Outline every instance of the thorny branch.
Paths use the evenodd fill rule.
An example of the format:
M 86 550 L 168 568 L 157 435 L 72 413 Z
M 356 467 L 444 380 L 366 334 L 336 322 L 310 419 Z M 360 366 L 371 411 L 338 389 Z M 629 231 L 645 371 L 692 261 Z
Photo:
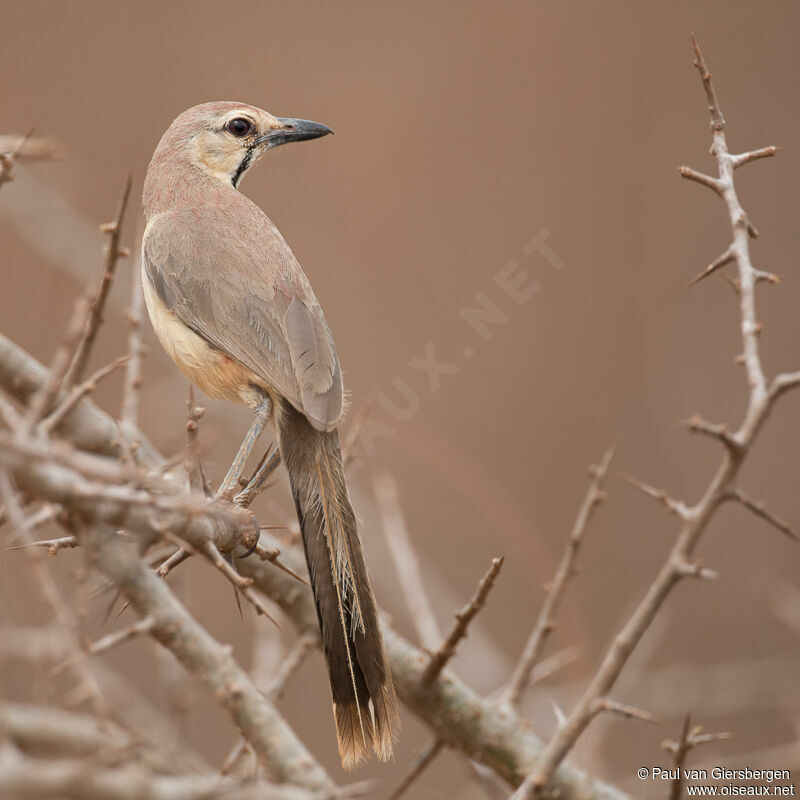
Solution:
M 521 800 L 541 796 L 558 766 L 598 712 L 598 706 L 608 695 L 634 649 L 673 589 L 686 576 L 713 577 L 714 573 L 692 559 L 695 548 L 718 508 L 730 496 L 742 464 L 777 397 L 787 389 L 798 385 L 797 373 L 780 375 L 770 383 L 765 376 L 759 352 L 759 327 L 755 309 L 755 292 L 758 276 L 750 258 L 749 239 L 757 235 L 739 201 L 734 182 L 734 171 L 737 166 L 777 152 L 775 148 L 764 148 L 756 153 L 733 156 L 728 151 L 725 122 L 710 75 L 696 40 L 692 37 L 695 61 L 705 92 L 711 120 L 712 152 L 717 164 L 718 177 L 710 177 L 684 167 L 680 174 L 712 189 L 725 203 L 732 231 L 732 241 L 726 253 L 725 263 L 734 262 L 738 269 L 739 308 L 743 356 L 749 393 L 747 410 L 737 431 L 717 434 L 725 446 L 720 464 L 699 502 L 690 508 L 640 481 L 640 488 L 663 503 L 680 518 L 681 528 L 675 543 L 662 567 L 628 621 L 618 633 L 580 700 L 557 730 L 537 764 L 514 794 L 514 800 Z M 709 426 L 703 426 L 703 432 L 711 432 Z
M 425 687 L 430 686 L 441 673 L 448 662 L 455 654 L 457 645 L 466 635 L 470 623 L 482 608 L 491 590 L 503 564 L 503 557 L 493 559 L 490 567 L 482 578 L 475 593 L 467 605 L 455 614 L 455 621 L 450 631 L 432 655 L 421 676 L 421 684 Z
M 114 221 L 101 226 L 101 230 L 107 234 L 108 240 L 106 246 L 100 282 L 89 305 L 89 312 L 83 323 L 83 327 L 79 341 L 63 379 L 62 388 L 67 389 L 82 379 L 95 341 L 102 323 L 105 306 L 111 287 L 119 259 L 130 254 L 120 245 L 122 226 L 129 200 L 133 180 L 128 176 Z
M 518 706 L 526 689 L 530 682 L 532 672 L 540 658 L 545 641 L 553 630 L 555 625 L 555 617 L 564 594 L 567 584 L 575 569 L 575 562 L 583 537 L 596 507 L 604 501 L 605 493 L 602 489 L 614 451 L 612 446 L 606 452 L 600 464 L 591 468 L 592 479 L 586 495 L 580 508 L 563 555 L 552 583 L 547 588 L 547 596 L 536 622 L 507 688 L 503 694 L 502 701 L 514 707 Z
M 159 471 L 164 459 L 149 444 L 137 450 L 139 484 L 147 484 L 147 475 L 156 475 L 164 493 L 153 496 L 142 489 L 123 489 L 116 484 L 126 482 L 126 467 L 109 470 L 121 457 L 116 424 L 86 396 L 65 418 L 59 430 L 74 445 L 84 448 L 80 458 L 31 445 L 23 446 L 9 438 L 0 440 L 0 461 L 9 461 L 18 480 L 22 479 L 31 496 L 62 498 L 70 503 L 68 507 L 97 521 L 112 520 L 113 525 L 157 537 L 163 527 L 180 533 L 181 538 L 201 542 L 210 537 L 221 547 L 234 547 L 249 523 L 232 508 L 228 510 L 194 495 L 189 501 L 166 493 L 173 482 Z M 430 657 L 412 645 L 387 625 L 384 630 L 387 653 L 401 699 L 442 741 L 495 771 L 512 785 L 519 783 L 541 754 L 542 743 L 525 721 L 512 712 L 500 711 L 492 701 L 480 697 L 447 668 L 427 690 L 421 686 L 421 675 Z M 281 559 L 288 570 L 277 569 L 267 560 L 252 558 L 237 563 L 239 573 L 253 579 L 253 587 L 277 603 L 299 631 L 318 635 L 316 613 L 308 587 L 298 582 L 295 574 L 305 573 L 304 555 L 296 545 L 282 547 Z M 0 335 L 0 386 L 22 403 L 47 379 L 47 371 L 36 360 Z M 557 771 L 554 786 L 563 798 L 583 797 L 595 800 L 622 800 L 624 794 L 566 763 Z M 276 541 L 263 531 L 259 548 L 269 553 L 279 550 Z M 101 474 L 111 486 L 96 481 Z M 88 472 L 85 477 L 76 466 Z
M 676 771 L 677 776 L 671 782 L 668 800 L 680 800 L 682 794 L 684 769 L 688 755 L 694 748 L 706 743 L 723 740 L 730 738 L 731 734 L 726 732 L 714 734 L 704 734 L 700 726 L 692 727 L 690 714 L 686 714 L 679 741 L 667 740 L 662 743 L 662 748 L 673 755 L 673 767 Z
M 122 767 L 86 769 L 86 759 L 55 765 L 38 758 L 39 773 L 27 779 L 92 797 L 126 798 L 123 776 L 149 787 L 150 797 L 170 796 L 178 781 L 185 797 L 325 797 L 342 796 L 272 703 L 317 638 L 317 620 L 308 586 L 296 579 L 306 570 L 297 544 L 284 545 L 282 554 L 268 532 L 259 530 L 247 508 L 281 462 L 276 450 L 264 458 L 249 486 L 231 503 L 203 496 L 196 476 L 192 492 L 137 428 L 137 411 L 141 353 L 140 300 L 134 295 L 126 384 L 120 425 L 97 408 L 87 395 L 93 380 L 81 382 L 99 327 L 117 260 L 124 252 L 119 237 L 129 190 L 127 186 L 114 222 L 107 227 L 109 238 L 101 283 L 88 310 L 80 304 L 49 371 L 0 335 L 0 387 L 25 410 L 21 411 L 0 394 L 0 466 L 5 506 L 29 550 L 80 546 L 91 562 L 139 613 L 141 619 L 75 653 L 76 664 L 137 636 L 149 636 L 165 646 L 223 707 L 277 786 L 260 782 L 255 796 L 240 782 L 191 784 L 187 776 L 158 776 L 130 759 Z M 456 749 L 519 788 L 514 797 L 620 799 L 623 795 L 563 760 L 595 715 L 606 711 L 640 719 L 653 719 L 648 713 L 609 697 L 626 661 L 675 585 L 685 576 L 709 578 L 715 574 L 692 556 L 717 507 L 732 498 L 787 534 L 789 526 L 735 484 L 740 468 L 771 408 L 782 394 L 800 384 L 800 372 L 783 374 L 768 382 L 761 365 L 754 294 L 759 281 L 777 282 L 775 276 L 752 267 L 748 238 L 758 235 L 740 205 L 732 177 L 735 168 L 778 152 L 771 147 L 733 156 L 727 150 L 725 123 L 703 58 L 695 43 L 697 63 L 709 106 L 718 177 L 683 168 L 683 176 L 711 189 L 725 202 L 732 228 L 732 244 L 695 279 L 736 264 L 744 364 L 749 388 L 748 409 L 736 431 L 695 418 L 690 427 L 719 441 L 724 447 L 721 463 L 701 499 L 692 507 L 634 478 L 636 485 L 670 509 L 680 521 L 680 533 L 661 570 L 614 641 L 575 708 L 564 718 L 551 742 L 544 744 L 516 709 L 538 663 L 592 511 L 600 501 L 610 453 L 597 468 L 545 604 L 501 703 L 477 695 L 454 674 L 448 663 L 472 619 L 480 610 L 503 562 L 497 559 L 441 644 L 432 643 L 435 619 L 419 630 L 424 645 L 435 652 L 422 652 L 385 624 L 386 649 L 399 694 L 406 707 L 429 727 L 434 737 L 397 792 L 402 792 L 444 747 Z M 212 639 L 160 578 L 194 551 L 205 555 L 240 589 L 262 594 L 276 603 L 302 636 L 265 695 L 259 692 L 227 647 Z M 19 776 L 31 770 L 28 751 L 13 739 L 0 749 L 0 788 L 25 793 Z M 22 502 L 47 501 L 51 519 L 67 527 L 68 536 L 38 541 L 31 538 L 35 517 Z M 149 563 L 141 558 L 144 547 L 157 541 L 179 546 Z M 257 543 L 258 556 L 232 566 L 224 556 Z M 195 408 L 190 409 L 189 461 L 197 454 Z M 388 493 L 382 499 L 390 527 L 399 520 Z M 409 563 L 401 535 L 394 556 Z M 0 158 L 1 184 L 14 163 Z M 686 731 L 677 750 L 691 741 Z

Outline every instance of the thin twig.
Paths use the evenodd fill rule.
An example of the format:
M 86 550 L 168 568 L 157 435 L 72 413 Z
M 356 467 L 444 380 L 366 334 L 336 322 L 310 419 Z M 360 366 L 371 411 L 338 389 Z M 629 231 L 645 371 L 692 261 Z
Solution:
M 680 175 L 685 178 L 701 184 L 712 190 L 719 195 L 723 194 L 721 182 L 717 179 L 687 167 L 683 166 L 679 168 Z
M 258 556 L 260 560 L 269 562 L 283 571 L 297 581 L 307 586 L 310 586 L 309 581 L 299 573 L 283 562 L 280 558 L 281 553 L 279 549 L 268 549 L 260 544 L 255 547 L 254 553 Z
M 443 638 L 423 582 L 419 562 L 410 540 L 399 498 L 398 488 L 395 480 L 388 473 L 375 476 L 373 487 L 381 523 L 393 562 L 395 571 L 422 648 L 432 652 Z
M 112 632 L 101 639 L 94 642 L 89 646 L 89 652 L 94 655 L 107 651 L 137 636 L 149 634 L 152 630 L 155 623 L 153 617 L 145 617 L 120 630 Z
M 291 677 L 295 674 L 304 661 L 307 655 L 314 649 L 319 646 L 319 637 L 312 634 L 302 634 L 284 658 L 276 671 L 272 680 L 265 690 L 265 694 L 271 701 L 276 702 L 281 698 Z
M 59 626 L 69 634 L 68 643 L 70 661 L 80 682 L 92 700 L 96 713 L 103 718 L 109 718 L 111 710 L 105 699 L 83 649 L 80 644 L 80 636 L 77 622 L 54 579 L 41 559 L 31 552 L 30 564 L 42 590 L 42 594 Z M 0 497 L 17 532 L 27 545 L 31 545 L 33 541 L 30 535 L 30 526 L 19 503 L 17 493 L 8 472 L 4 471 L 0 473 Z
M 69 368 L 70 358 L 74 348 L 79 340 L 88 313 L 90 308 L 84 298 L 79 298 L 75 303 L 72 315 L 65 336 L 57 348 L 49 371 L 46 378 L 37 389 L 30 401 L 24 424 L 17 430 L 21 434 L 27 434 L 50 410 L 54 401 L 64 385 L 64 381 Z
M 759 159 L 774 156 L 783 148 L 775 146 L 768 146 L 757 150 L 731 156 L 732 163 L 735 168 Z
M 186 560 L 191 557 L 191 554 L 181 547 L 179 547 L 167 558 L 162 562 L 156 570 L 156 574 L 160 577 L 164 578 L 174 569 Z
M 622 477 L 629 483 L 648 496 L 654 499 L 666 507 L 670 513 L 677 515 L 680 519 L 686 519 L 689 513 L 688 507 L 681 501 L 675 499 L 668 494 L 665 490 L 657 488 L 633 476 L 623 474 Z
M 649 712 L 628 704 L 624 704 L 606 697 L 595 701 L 593 709 L 594 713 L 608 712 L 620 715 L 629 719 L 636 719 L 648 722 L 658 722 L 657 718 Z
M 684 769 L 689 752 L 696 747 L 709 742 L 731 739 L 731 734 L 727 732 L 712 734 L 703 734 L 700 726 L 692 728 L 690 715 L 686 714 L 679 741 L 665 740 L 662 744 L 662 749 L 673 754 L 673 767 L 675 775 L 671 782 L 668 796 L 668 800 L 681 800 L 684 776 Z
M 737 487 L 732 489 L 729 493 L 729 499 L 734 500 L 738 502 L 758 516 L 763 519 L 783 533 L 793 541 L 798 542 L 800 540 L 789 524 L 779 517 L 770 512 L 762 502 L 750 497 Z
M 68 536 L 51 539 L 31 541 L 27 543 L 6 548 L 9 551 L 34 548 L 47 548 L 49 557 L 54 557 L 63 549 L 75 548 L 79 546 L 79 542 L 75 536 Z
M 221 554 L 213 542 L 208 541 L 202 552 L 208 559 L 229 581 L 245 598 L 255 609 L 259 615 L 264 616 L 280 628 L 280 624 L 252 590 L 252 580 L 239 574 Z M 191 547 L 184 543 L 184 549 Z
M 614 446 L 607 449 L 599 465 L 590 467 L 591 482 L 581 505 L 559 565 L 552 581 L 547 588 L 547 594 L 534 627 L 502 698 L 502 702 L 517 708 L 530 681 L 531 674 L 540 657 L 545 642 L 555 626 L 555 618 L 568 583 L 575 570 L 575 563 L 581 543 L 594 511 L 604 501 L 606 494 L 602 489 L 614 452 Z
M 199 422 L 206 410 L 203 406 L 195 405 L 193 386 L 190 382 L 187 406 L 187 420 L 186 427 L 188 444 L 186 454 L 185 466 L 189 481 L 191 491 L 203 492 L 206 497 L 211 497 L 211 490 L 203 470 L 200 455 L 198 436 Z
M 725 424 L 717 424 L 706 421 L 700 415 L 695 414 L 688 421 L 687 426 L 690 431 L 702 433 L 718 440 L 727 448 L 737 454 L 741 448 L 741 444 L 736 435 L 730 432 Z
M 94 343 L 103 320 L 103 313 L 119 259 L 127 254 L 126 250 L 120 247 L 121 230 L 130 195 L 133 179 L 129 176 L 126 181 L 114 220 L 100 226 L 101 231 L 107 234 L 107 238 L 100 281 L 90 305 L 81 336 L 69 366 L 64 376 L 64 387 L 69 388 L 82 380 Z
M 69 393 L 53 411 L 39 423 L 39 428 L 42 434 L 49 436 L 72 410 L 82 398 L 95 390 L 98 383 L 123 365 L 129 360 L 130 356 L 122 356 L 95 371 L 84 381 L 71 389 Z
M 140 444 L 138 432 L 138 412 L 140 391 L 142 379 L 142 360 L 144 353 L 142 334 L 142 326 L 144 299 L 138 270 L 132 270 L 131 301 L 127 314 L 129 325 L 129 338 L 128 343 L 129 359 L 127 364 L 120 415 L 120 427 L 123 451 L 129 463 L 135 463 L 135 456 Z
M 456 651 L 456 647 L 462 638 L 466 635 L 469 624 L 483 606 L 489 593 L 502 566 L 504 557 L 493 558 L 490 568 L 481 579 L 477 590 L 467 605 L 455 614 L 455 622 L 448 634 L 431 657 L 421 677 L 421 684 L 428 687 L 434 682 Z
M 418 754 L 407 773 L 389 797 L 388 800 L 399 800 L 442 750 L 444 746 L 444 742 L 439 739 L 434 739 L 425 746 Z

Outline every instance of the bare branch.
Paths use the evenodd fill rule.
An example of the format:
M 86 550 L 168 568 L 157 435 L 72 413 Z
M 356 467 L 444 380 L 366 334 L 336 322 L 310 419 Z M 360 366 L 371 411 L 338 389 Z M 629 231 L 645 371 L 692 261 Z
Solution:
M 700 75 L 708 104 L 708 109 L 711 120 L 711 129 L 713 133 L 719 133 L 724 132 L 726 124 L 717 98 L 715 89 L 712 83 L 712 77 L 707 68 L 695 36 L 691 33 L 691 40 L 695 55 L 694 65 L 698 71 Z
M 741 443 L 735 434 L 731 434 L 725 424 L 715 424 L 707 421 L 695 413 L 688 421 L 687 426 L 691 432 L 699 432 L 716 439 L 722 443 L 723 445 L 737 454 L 741 451 Z
M 117 422 L 103 412 L 88 398 L 83 398 L 58 426 L 58 433 L 71 441 L 74 446 L 82 450 L 114 457 L 121 455 Z M 21 404 L 30 406 L 34 397 L 50 379 L 49 371 L 33 357 L 0 333 L 0 387 Z M 157 469 L 165 460 L 140 431 L 140 447 L 137 453 L 137 463 Z
M 254 553 L 263 561 L 268 561 L 289 575 L 295 580 L 307 586 L 310 586 L 309 581 L 295 570 L 281 561 L 280 556 L 281 552 L 279 548 L 270 549 L 266 548 L 259 544 L 256 547 Z
M 107 528 L 98 526 L 88 530 L 85 542 L 98 569 L 117 586 L 142 616 L 153 618 L 151 635 L 172 652 L 185 668 L 197 678 L 229 713 L 232 720 L 253 747 L 265 768 L 275 781 L 289 781 L 308 788 L 330 787 L 331 783 L 323 768 L 316 762 L 281 716 L 256 688 L 235 661 L 229 648 L 218 643 L 189 614 L 164 583 L 149 571 L 131 549 Z
M 447 744 L 484 764 L 513 785 L 518 784 L 539 759 L 543 751 L 543 743 L 532 731 L 529 724 L 511 712 L 499 713 L 494 704 L 480 697 L 449 671 L 427 688 L 422 688 L 419 680 L 429 658 L 389 627 L 384 626 L 384 639 L 394 681 L 403 702 Z M 253 558 L 238 562 L 238 572 L 254 579 L 254 586 L 281 606 L 300 631 L 318 633 L 318 623 L 310 590 L 299 585 L 297 576 L 306 572 L 304 556 L 296 545 L 284 547 L 281 557 L 288 570 L 276 570 Z M 87 451 L 119 457 L 118 432 L 115 421 L 96 407 L 90 398 L 84 398 L 66 418 L 60 429 L 63 436 Z M 84 500 L 91 492 L 62 467 L 52 465 L 46 470 L 36 468 L 36 461 L 26 455 L 16 462 L 22 466 L 31 491 L 38 496 L 58 495 L 82 513 L 102 516 L 102 507 Z M 47 377 L 46 368 L 0 334 L 0 385 L 21 402 L 26 402 Z M 553 785 L 565 797 L 584 797 L 593 800 L 623 800 L 623 793 L 568 764 L 563 764 L 555 773 Z M 239 524 L 231 515 L 192 519 L 190 526 L 192 536 L 214 535 L 216 543 L 237 541 Z M 137 451 L 137 462 L 159 470 L 165 460 L 148 444 Z M 151 520 L 138 518 L 138 510 L 129 507 L 123 524 L 129 529 L 153 530 Z M 188 538 L 187 519 L 169 517 L 166 521 L 171 529 Z M 277 552 L 277 543 L 262 533 L 262 543 L 257 551 Z M 124 512 L 118 505 L 110 516 Z M 75 494 L 67 490 L 75 485 Z
M 156 570 L 156 574 L 160 577 L 164 578 L 176 567 L 192 556 L 193 555 L 182 547 L 179 547 L 166 559 L 160 564 Z
M 70 356 L 81 334 L 81 330 L 89 308 L 84 298 L 80 298 L 76 301 L 73 311 L 65 336 L 57 348 L 45 380 L 37 388 L 31 398 L 24 424 L 21 429 L 22 433 L 28 433 L 49 411 L 62 389 L 69 366 Z
M 779 375 L 774 378 L 770 386 L 769 391 L 770 400 L 773 402 L 785 392 L 800 386 L 800 371 L 792 373 L 784 373 Z
M 634 479 L 633 484 L 677 513 L 681 520 L 681 530 L 669 555 L 633 613 L 617 635 L 581 698 L 546 748 L 535 769 L 527 776 L 514 795 L 514 800 L 527 800 L 541 795 L 557 767 L 592 720 L 598 699 L 607 697 L 631 654 L 674 587 L 687 575 L 712 579 L 716 574 L 691 557 L 714 512 L 729 495 L 741 466 L 768 414 L 776 397 L 784 390 L 796 384 L 795 376 L 779 377 L 768 390 L 759 351 L 758 337 L 760 329 L 755 314 L 755 289 L 757 278 L 749 254 L 749 237 L 757 234 L 742 208 L 735 190 L 733 178 L 734 164 L 727 148 L 724 119 L 707 69 L 696 41 L 692 36 L 696 57 L 695 64 L 700 74 L 709 108 L 713 138 L 712 152 L 717 162 L 719 178 L 700 180 L 720 194 L 726 206 L 733 235 L 731 247 L 739 273 L 739 303 L 744 366 L 746 370 L 749 394 L 747 410 L 739 429 L 732 435 L 739 448 L 726 448 L 722 460 L 697 506 L 689 509 L 653 487 Z M 682 171 L 683 176 L 698 180 L 697 173 Z
M 603 712 L 610 712 L 627 718 L 656 723 L 659 720 L 649 712 L 643 710 L 630 705 L 621 703 L 606 697 L 597 699 L 594 704 L 593 711 L 595 714 Z
M 582 503 L 560 562 L 553 580 L 547 588 L 547 595 L 534 627 L 502 698 L 502 702 L 514 707 L 518 706 L 530 681 L 532 671 L 539 659 L 545 642 L 555 626 L 555 618 L 564 595 L 569 579 L 574 573 L 577 556 L 584 535 L 596 507 L 602 503 L 606 496 L 602 489 L 614 452 L 613 445 L 605 453 L 599 465 L 590 468 L 592 480 Z
M 423 748 L 414 760 L 410 769 L 389 797 L 388 800 L 399 800 L 442 750 L 444 744 L 441 740 L 435 739 Z
M 686 519 L 689 515 L 689 510 L 683 501 L 676 500 L 669 495 L 665 490 L 655 488 L 651 485 L 632 476 L 626 475 L 621 476 L 628 482 L 648 496 L 656 500 L 667 508 L 669 512 L 676 515 L 682 519 Z
M 190 382 L 189 387 L 189 395 L 187 403 L 187 420 L 186 427 L 188 444 L 185 467 L 188 475 L 190 490 L 198 492 L 202 492 L 206 497 L 210 497 L 212 493 L 203 470 L 200 455 L 198 437 L 199 422 L 206 410 L 203 406 L 195 405 L 193 386 Z
M 696 747 L 709 742 L 724 740 L 731 738 L 731 733 L 704 734 L 699 726 L 691 729 L 691 719 L 688 713 L 685 718 L 680 739 L 678 741 L 666 740 L 662 743 L 662 748 L 673 755 L 673 764 L 676 776 L 671 782 L 668 800 L 679 800 L 682 796 L 684 769 L 689 752 Z
M 480 581 L 477 591 L 466 606 L 456 613 L 456 621 L 448 634 L 439 647 L 432 655 L 421 677 L 422 686 L 430 686 L 436 679 L 454 654 L 458 643 L 466 635 L 469 624 L 483 606 L 489 593 L 502 566 L 504 557 L 494 558 L 489 569 Z
M 271 682 L 266 689 L 266 694 L 269 699 L 275 702 L 281 698 L 288 682 L 302 664 L 309 653 L 319 645 L 319 637 L 307 633 L 300 636 L 294 646 L 282 661 Z
M 126 181 L 114 220 L 101 226 L 101 230 L 108 235 L 100 281 L 90 305 L 80 338 L 71 362 L 64 376 L 64 385 L 67 389 L 82 379 L 101 323 L 103 313 L 119 259 L 128 253 L 120 247 L 121 229 L 128 203 L 133 179 L 129 176 Z
M 127 313 L 129 325 L 129 338 L 128 342 L 129 358 L 126 371 L 120 415 L 120 427 L 123 443 L 123 450 L 129 463 L 134 463 L 139 444 L 138 425 L 138 411 L 141 382 L 142 362 L 144 347 L 142 338 L 143 292 L 138 270 L 132 270 L 131 303 Z
M 89 647 L 89 653 L 95 655 L 113 648 L 137 636 L 149 634 L 154 627 L 155 621 L 152 617 L 145 617 L 128 626 L 112 633 L 92 643 Z
M 772 525 L 792 540 L 796 542 L 800 540 L 788 523 L 770 512 L 762 502 L 754 499 L 747 495 L 737 487 L 731 490 L 728 495 L 728 499 L 737 501 L 758 516 Z
M 422 648 L 433 652 L 443 638 L 423 581 L 418 560 L 409 536 L 399 498 L 399 491 L 395 480 L 388 473 L 375 476 L 373 488 L 381 523 L 393 562 L 396 574 L 420 642 Z
M 103 717 L 109 717 L 110 710 L 80 643 L 79 627 L 70 607 L 65 601 L 58 586 L 47 568 L 35 554 L 31 553 L 30 564 L 41 588 L 43 597 L 49 606 L 55 620 L 69 635 L 68 643 L 70 660 L 82 688 L 87 691 L 97 713 Z M 0 472 L 0 497 L 7 510 L 10 520 L 25 543 L 31 546 L 30 526 L 19 503 L 16 491 L 8 472 Z
M 8 547 L 7 550 L 18 550 L 38 547 L 47 548 L 49 557 L 55 557 L 62 549 L 77 548 L 79 544 L 76 537 L 72 536 L 67 536 L 46 540 L 39 540 L 20 545 Z
M 735 155 L 731 155 L 731 161 L 734 168 L 737 168 L 743 165 L 762 158 L 775 156 L 782 148 L 775 146 L 769 146 L 757 150 Z
M 258 614 L 264 616 L 280 628 L 278 621 L 273 617 L 255 593 L 251 590 L 252 579 L 241 576 L 222 555 L 212 541 L 207 541 L 200 552 L 226 577 L 236 590 L 242 594 L 245 598 L 255 609 Z M 192 546 L 184 542 L 180 545 L 191 552 Z
M 723 187 L 719 179 L 706 175 L 686 166 L 682 166 L 678 169 L 682 177 L 696 182 L 709 188 L 719 195 L 722 195 Z
M 122 356 L 109 364 L 98 369 L 82 383 L 73 387 L 69 393 L 49 415 L 39 423 L 40 432 L 47 437 L 56 429 L 82 398 L 95 390 L 98 383 L 123 365 L 129 360 L 130 356 Z

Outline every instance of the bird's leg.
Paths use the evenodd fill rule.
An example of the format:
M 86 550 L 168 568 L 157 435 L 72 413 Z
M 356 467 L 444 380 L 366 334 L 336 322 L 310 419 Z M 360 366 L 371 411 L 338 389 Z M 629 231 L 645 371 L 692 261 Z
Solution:
M 234 498 L 234 502 L 243 507 L 249 507 L 254 500 L 264 487 L 267 480 L 274 472 L 281 463 L 280 451 L 276 448 L 274 449 L 270 448 L 265 454 L 261 462 L 245 488 L 240 491 Z
M 239 480 L 249 457 L 258 439 L 269 419 L 272 407 L 271 399 L 265 394 L 263 399 L 255 411 L 255 418 L 248 431 L 217 493 L 217 499 L 231 500 L 239 486 Z

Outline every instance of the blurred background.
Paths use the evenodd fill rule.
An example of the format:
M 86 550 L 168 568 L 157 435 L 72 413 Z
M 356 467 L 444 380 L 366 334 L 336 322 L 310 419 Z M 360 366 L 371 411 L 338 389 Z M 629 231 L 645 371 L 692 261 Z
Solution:
M 527 637 L 589 479 L 585 468 L 616 441 L 607 502 L 594 519 L 549 654 L 576 645 L 576 660 L 530 692 L 523 708 L 539 734 L 549 737 L 556 723 L 552 702 L 568 711 L 618 628 L 653 577 L 676 535 L 676 521 L 620 478 L 628 472 L 693 503 L 703 491 L 721 455 L 712 441 L 691 437 L 680 424 L 694 413 L 738 426 L 745 399 L 735 294 L 719 276 L 688 290 L 688 281 L 727 246 L 730 232 L 723 206 L 711 193 L 678 177 L 679 163 L 710 171 L 708 119 L 688 40 L 694 30 L 712 69 L 734 151 L 782 144 L 782 154 L 736 173 L 741 200 L 762 236 L 752 245 L 756 265 L 785 276 L 784 284 L 758 292 L 767 372 L 800 369 L 797 190 L 800 173 L 800 53 L 795 42 L 800 8 L 789 2 L 424 3 L 124 2 L 3 2 L 1 132 L 50 134 L 64 144 L 66 159 L 24 168 L 0 194 L 0 330 L 48 363 L 78 296 L 99 271 L 103 238 L 97 226 L 113 217 L 126 176 L 133 174 L 135 196 L 122 239 L 135 250 L 142 232 L 139 193 L 150 155 L 175 115 L 200 101 L 232 99 L 329 124 L 336 136 L 269 152 L 241 187 L 279 226 L 315 286 L 336 340 L 352 402 L 351 419 L 368 409 L 352 481 L 378 597 L 400 630 L 414 638 L 374 505 L 373 480 L 384 471 L 396 477 L 410 532 L 442 627 L 468 598 L 493 555 L 507 556 L 501 579 L 453 665 L 471 686 L 486 694 L 503 685 Z M 686 710 L 709 731 L 728 730 L 736 735 L 693 756 L 694 763 L 799 769 L 800 552 L 787 538 L 738 507 L 718 513 L 698 553 L 723 580 L 681 585 L 645 638 L 613 694 L 618 700 L 644 707 L 663 720 L 659 726 L 600 717 L 581 741 L 572 759 L 641 798 L 664 790 L 637 783 L 636 767 L 668 763 L 659 743 L 678 734 Z M 174 717 L 202 756 L 219 766 L 237 734 L 213 703 L 146 642 L 133 642 L 107 656 L 153 704 L 177 698 Z M 799 527 L 800 398 L 791 395 L 780 404 L 747 462 L 741 485 Z M 204 564 L 188 563 L 173 578 L 193 613 L 248 665 L 260 619 L 239 619 L 228 584 Z M 187 383 L 160 349 L 148 325 L 141 426 L 165 454 L 184 444 Z M 291 683 L 281 708 L 321 761 L 340 779 L 326 680 L 319 656 L 313 656 Z M 208 473 L 219 480 L 251 419 L 248 410 L 207 400 L 200 434 Z M 23 626 L 47 617 L 32 591 L 24 555 L 8 551 L 0 556 L 0 621 Z M 462 756 L 445 753 L 413 789 L 414 798 L 477 797 Z M 96 366 L 124 353 L 131 261 L 123 263 L 94 359 Z M 407 712 L 395 764 L 360 771 L 392 786 L 430 735 Z M 29 700 L 47 693 L 45 675 L 32 676 L 12 660 L 0 663 L 4 697 Z M 284 477 L 255 508 L 263 522 L 284 523 L 292 518 Z M 518 305 L 495 279 L 514 258 L 531 296 Z M 481 338 L 462 313 L 489 303 L 506 319 Z M 81 564 L 80 551 L 67 551 L 51 563 L 68 591 Z M 121 379 L 117 375 L 95 393 L 102 408 L 117 413 Z M 419 364 L 432 356 L 449 366 L 433 383 Z M 101 634 L 105 599 L 92 608 L 92 634 Z M 524 249 L 537 236 L 551 251 Z

